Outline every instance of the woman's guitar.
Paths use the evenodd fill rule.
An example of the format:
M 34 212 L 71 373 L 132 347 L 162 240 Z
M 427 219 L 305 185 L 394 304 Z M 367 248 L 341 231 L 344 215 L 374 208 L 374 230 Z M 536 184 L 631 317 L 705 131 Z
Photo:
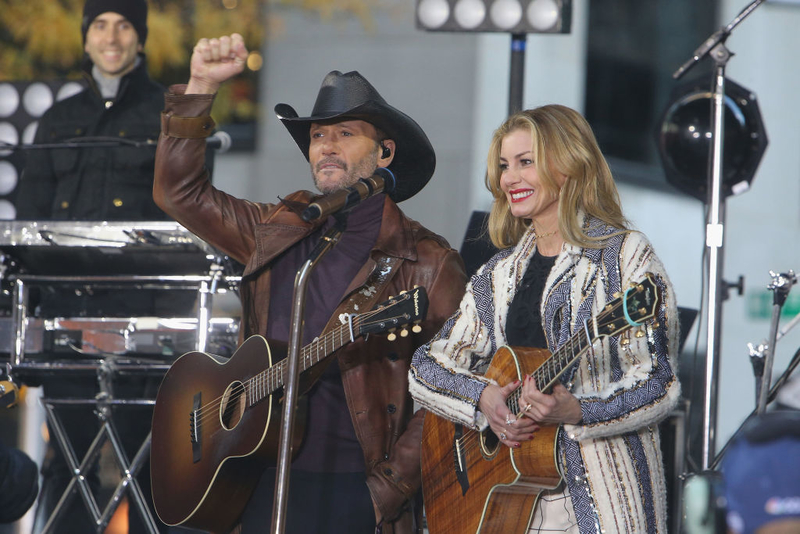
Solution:
M 153 501 L 159 517 L 164 523 L 198 528 L 216 533 L 227 532 L 240 516 L 265 466 L 276 461 L 279 447 L 280 418 L 282 413 L 280 390 L 284 383 L 286 346 L 281 344 L 280 358 L 276 350 L 279 345 L 260 336 L 250 336 L 228 361 L 200 352 L 190 352 L 176 360 L 164 377 L 156 399 L 153 416 L 151 452 L 151 476 Z M 336 327 L 300 350 L 299 371 L 306 371 L 358 336 L 397 329 L 424 320 L 428 303 L 425 288 L 419 287 L 390 299 L 369 312 L 352 316 L 347 324 Z M 297 417 L 294 448 L 298 449 L 302 435 L 302 417 Z M 310 386 L 307 373 L 302 375 L 300 387 Z
M 527 533 L 540 491 L 558 488 L 561 477 L 555 454 L 558 425 L 542 425 L 533 440 L 521 442 L 521 448 L 512 449 L 502 444 L 491 430 L 477 432 L 427 412 L 424 422 L 422 450 L 423 495 L 429 531 L 433 534 L 522 534 Z M 494 355 L 486 375 L 502 386 L 529 374 L 533 376 L 542 391 L 549 391 L 561 376 L 597 339 L 621 333 L 655 316 L 661 297 L 653 275 L 648 273 L 646 278 L 606 305 L 604 310 L 577 332 L 552 355 L 545 349 L 501 347 Z M 506 402 L 511 412 L 520 414 L 521 385 L 509 395 Z

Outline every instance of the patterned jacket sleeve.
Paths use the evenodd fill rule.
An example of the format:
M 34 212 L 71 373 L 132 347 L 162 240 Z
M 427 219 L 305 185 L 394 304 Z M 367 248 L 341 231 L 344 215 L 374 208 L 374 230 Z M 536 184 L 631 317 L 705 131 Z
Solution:
M 494 344 L 485 325 L 480 319 L 475 297 L 474 286 L 491 280 L 492 274 L 490 269 L 483 268 L 472 279 L 467 288 L 458 310 L 447 320 L 440 331 L 427 343 L 418 348 L 413 356 L 409 372 L 409 387 L 413 398 L 428 410 L 447 419 L 465 424 L 471 428 L 482 429 L 489 425 L 485 417 L 477 408 L 482 391 L 491 381 L 477 373 L 489 362 L 494 352 Z
M 654 274 L 662 296 L 655 318 L 645 323 L 641 330 L 645 335 L 637 338 L 635 330 L 629 330 L 613 338 L 605 338 L 594 346 L 594 351 L 603 351 L 602 366 L 595 365 L 593 371 L 584 374 L 605 373 L 608 377 L 599 390 L 588 387 L 576 390 L 576 395 L 580 401 L 583 418 L 578 425 L 563 425 L 568 437 L 577 440 L 592 439 L 621 434 L 660 422 L 673 410 L 680 397 L 680 385 L 677 377 L 678 311 L 671 285 L 662 264 L 643 235 L 633 232 L 626 237 L 620 253 L 619 264 L 623 289 L 644 278 L 647 271 Z M 594 305 L 596 314 L 609 298 L 603 299 L 598 298 Z

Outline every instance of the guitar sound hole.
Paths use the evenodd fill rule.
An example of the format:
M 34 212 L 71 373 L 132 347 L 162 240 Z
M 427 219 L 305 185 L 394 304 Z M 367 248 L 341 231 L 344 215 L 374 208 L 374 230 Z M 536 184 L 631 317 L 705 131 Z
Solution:
M 499 438 L 490 430 L 487 430 L 481 433 L 480 437 L 481 452 L 485 459 L 491 459 L 495 457 L 501 445 Z
M 224 429 L 230 430 L 236 427 L 242 419 L 246 405 L 246 400 L 244 384 L 238 381 L 230 384 L 223 395 L 220 407 L 221 424 Z

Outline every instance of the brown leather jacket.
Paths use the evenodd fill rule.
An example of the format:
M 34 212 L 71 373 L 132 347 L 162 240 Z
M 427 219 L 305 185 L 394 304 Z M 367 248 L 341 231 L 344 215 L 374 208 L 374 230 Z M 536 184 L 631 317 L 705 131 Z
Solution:
M 402 291 L 418 286 L 426 287 L 430 303 L 422 332 L 389 342 L 384 335 L 361 338 L 337 351 L 348 405 L 358 440 L 363 450 L 370 492 L 384 519 L 384 533 L 410 533 L 419 510 L 412 506 L 421 483 L 420 458 L 423 412 L 414 413 L 413 402 L 408 392 L 407 371 L 415 348 L 430 339 L 457 308 L 465 289 L 466 277 L 462 260 L 445 240 L 404 215 L 394 202 L 386 198 L 380 232 L 370 258 L 350 285 L 344 300 L 361 286 L 384 257 L 398 258 L 399 262 L 376 302 L 381 302 Z M 282 252 L 313 232 L 315 226 L 304 221 L 284 204 L 263 204 L 238 199 L 212 187 L 204 168 L 205 138 L 214 127 L 209 115 L 213 99 L 212 95 L 184 95 L 182 86 L 173 86 L 167 97 L 156 158 L 154 197 L 160 207 L 195 234 L 245 265 L 241 287 L 244 316 L 243 335 L 265 334 L 268 317 L 271 261 Z M 307 203 L 312 193 L 301 191 L 288 196 L 287 200 Z

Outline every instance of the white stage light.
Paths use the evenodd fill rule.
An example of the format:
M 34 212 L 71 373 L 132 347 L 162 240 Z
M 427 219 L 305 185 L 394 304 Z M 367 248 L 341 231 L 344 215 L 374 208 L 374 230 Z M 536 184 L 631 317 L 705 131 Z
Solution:
M 503 30 L 510 30 L 516 26 L 521 22 L 523 11 L 519 0 L 496 0 L 490 9 L 490 17 L 492 22 L 499 28 Z
M 417 11 L 420 23 L 427 29 L 432 30 L 438 29 L 446 22 L 450 15 L 450 8 L 446 0 L 421 0 Z
M 560 16 L 560 10 L 556 0 L 533 0 L 529 5 L 527 11 L 527 18 L 530 25 L 537 30 L 543 32 L 550 31 L 555 28 L 558 23 Z
M 7 161 L 0 161 L 0 195 L 6 195 L 12 192 L 17 186 L 19 177 L 16 167 L 11 163 Z
M 34 117 L 39 117 L 52 106 L 54 99 L 52 90 L 46 85 L 40 82 L 36 82 L 28 86 L 23 93 L 23 105 L 28 114 Z
M 58 91 L 56 97 L 56 101 L 60 101 L 70 97 L 84 90 L 84 86 L 76 82 L 66 82 Z
M 471 30 L 476 28 L 481 25 L 486 17 L 486 7 L 481 0 L 458 0 L 455 7 L 454 13 L 454 17 L 457 23 L 463 28 L 467 30 Z
M 19 106 L 20 99 L 18 90 L 12 85 L 8 83 L 0 83 L 0 117 L 5 118 L 10 116 L 16 112 Z
M 2 122 L 0 125 L 0 148 L 4 144 L 13 145 L 17 145 L 19 141 L 19 135 L 16 128 L 10 122 Z M 0 149 L 0 156 L 7 156 L 11 154 L 12 150 L 4 150 Z

